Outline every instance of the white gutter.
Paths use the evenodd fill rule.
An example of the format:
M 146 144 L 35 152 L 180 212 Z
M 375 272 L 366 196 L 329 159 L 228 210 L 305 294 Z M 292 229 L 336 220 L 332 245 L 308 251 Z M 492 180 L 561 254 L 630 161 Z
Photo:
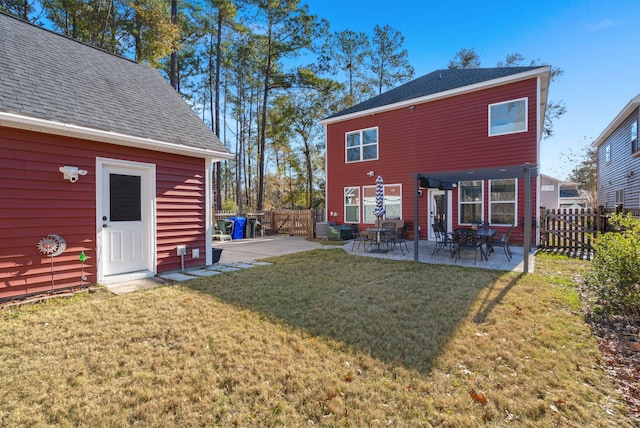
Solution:
M 152 139 L 133 136 L 110 131 L 105 131 L 81 126 L 4 112 L 0 112 L 0 126 L 71 137 L 131 147 L 201 158 L 209 158 L 214 161 L 235 159 L 234 155 L 228 152 L 191 147 Z
M 528 71 L 496 79 L 486 81 L 424 96 L 378 107 L 332 118 L 324 119 L 318 122 L 323 125 L 349 120 L 354 118 L 372 115 L 413 105 L 450 97 L 489 88 L 507 83 L 511 83 L 531 78 L 546 73 L 550 73 L 550 66 L 545 66 Z

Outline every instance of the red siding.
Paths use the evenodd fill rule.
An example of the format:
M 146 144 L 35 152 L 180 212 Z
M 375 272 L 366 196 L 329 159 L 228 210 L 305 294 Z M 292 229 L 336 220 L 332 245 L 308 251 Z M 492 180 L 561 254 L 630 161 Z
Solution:
M 189 249 L 200 248 L 201 259 L 185 258 L 185 267 L 205 265 L 206 238 L 205 193 L 205 163 L 203 159 L 169 154 L 38 133 L 0 128 L 0 299 L 13 296 L 51 290 L 51 260 L 37 252 L 36 244 L 44 236 L 54 233 L 63 236 L 67 243 L 67 250 L 53 259 L 55 288 L 80 285 L 81 269 L 79 257 L 82 250 L 87 257 L 84 268 L 88 283 L 96 283 L 96 227 L 95 174 L 96 156 L 156 164 L 157 254 L 157 268 L 159 272 L 181 269 L 181 259 L 174 254 L 176 244 L 186 244 Z M 88 171 L 88 175 L 82 177 L 75 183 L 64 180 L 58 168 L 64 165 L 77 166 Z
M 405 221 L 413 223 L 413 173 L 429 173 L 470 168 L 485 168 L 537 162 L 537 78 L 527 80 L 416 105 L 412 111 L 407 107 L 327 125 L 327 210 L 338 212 L 337 222 L 344 221 L 343 188 L 347 186 L 374 185 L 376 176 L 381 175 L 387 184 L 403 184 L 402 210 Z M 488 104 L 528 97 L 528 132 L 488 137 Z M 379 160 L 345 164 L 345 132 L 378 126 Z M 427 214 L 425 197 L 420 202 L 420 212 L 421 238 L 426 239 Z M 518 216 L 522 218 L 524 190 L 520 182 Z M 455 227 L 457 216 L 457 192 L 453 191 L 453 221 Z M 367 171 L 375 171 L 375 177 L 367 177 Z

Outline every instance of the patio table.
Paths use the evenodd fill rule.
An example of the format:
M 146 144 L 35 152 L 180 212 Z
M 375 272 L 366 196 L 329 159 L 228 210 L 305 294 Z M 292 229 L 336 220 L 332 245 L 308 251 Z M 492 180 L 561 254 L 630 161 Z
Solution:
M 389 249 L 383 248 L 381 241 L 381 235 L 384 231 L 384 229 L 380 228 L 369 228 L 365 231 L 375 235 L 376 237 L 375 243 L 376 244 L 371 246 L 371 250 L 368 252 L 377 253 L 387 253 Z
M 480 241 L 481 254 L 485 261 L 488 261 L 488 257 L 493 251 L 493 239 L 497 232 L 497 229 L 484 228 L 482 227 L 477 229 L 477 235 Z

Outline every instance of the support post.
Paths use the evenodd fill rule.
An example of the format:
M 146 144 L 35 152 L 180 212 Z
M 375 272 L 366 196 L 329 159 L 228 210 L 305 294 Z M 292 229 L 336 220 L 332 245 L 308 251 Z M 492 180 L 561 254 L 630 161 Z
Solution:
M 532 218 L 532 201 L 531 166 L 528 161 L 524 166 L 525 193 L 524 198 L 524 235 L 523 254 L 524 252 L 523 269 L 524 273 L 529 273 L 529 256 L 531 244 Z
M 419 256 L 418 252 L 419 244 L 419 226 L 418 222 L 419 216 L 419 190 L 420 179 L 419 174 L 415 174 L 414 195 L 414 222 L 413 226 L 414 230 L 414 261 L 419 261 Z

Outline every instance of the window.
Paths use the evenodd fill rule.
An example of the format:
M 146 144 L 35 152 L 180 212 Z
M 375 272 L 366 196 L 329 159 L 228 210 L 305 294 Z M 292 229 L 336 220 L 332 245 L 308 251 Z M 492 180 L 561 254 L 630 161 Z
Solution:
M 497 179 L 490 182 L 490 224 L 510 225 L 515 224 L 516 214 L 517 188 L 516 183 L 516 179 Z
M 523 132 L 527 131 L 527 98 L 489 105 L 489 136 L 494 136 L 519 132 Z
M 385 219 L 394 220 L 398 220 L 402 218 L 401 189 L 401 184 L 395 184 L 391 185 L 384 185 L 384 199 L 385 215 Z
M 609 143 L 605 148 L 605 161 L 607 164 L 611 162 L 611 146 Z
M 638 122 L 637 120 L 632 123 L 631 128 L 631 148 L 632 152 L 635 152 L 638 148 L 638 134 L 637 136 L 638 128 Z
M 346 133 L 346 163 L 370 160 L 374 160 L 378 158 L 378 131 L 376 127 L 368 129 L 351 132 Z
M 358 187 L 348 187 L 344 189 L 345 199 L 345 210 L 344 217 L 346 223 L 359 223 L 360 219 L 360 193 Z
M 483 180 L 475 180 L 473 181 L 463 181 L 459 182 L 459 224 L 469 224 L 483 221 L 482 220 L 483 194 Z
M 402 205 L 401 201 L 402 197 L 400 184 L 391 184 L 387 185 L 384 185 L 384 197 L 385 219 L 393 220 L 402 218 Z M 376 186 L 363 186 L 363 209 L 364 223 L 374 223 L 378 220 L 374 213 L 376 205 Z
M 615 196 L 616 200 L 615 201 L 615 206 L 617 207 L 622 205 L 623 207 L 624 205 L 624 189 L 618 189 L 617 191 L 616 189 Z
M 376 193 L 375 186 L 363 186 L 363 223 L 375 223 L 377 219 L 374 213 L 375 206 L 376 202 Z

